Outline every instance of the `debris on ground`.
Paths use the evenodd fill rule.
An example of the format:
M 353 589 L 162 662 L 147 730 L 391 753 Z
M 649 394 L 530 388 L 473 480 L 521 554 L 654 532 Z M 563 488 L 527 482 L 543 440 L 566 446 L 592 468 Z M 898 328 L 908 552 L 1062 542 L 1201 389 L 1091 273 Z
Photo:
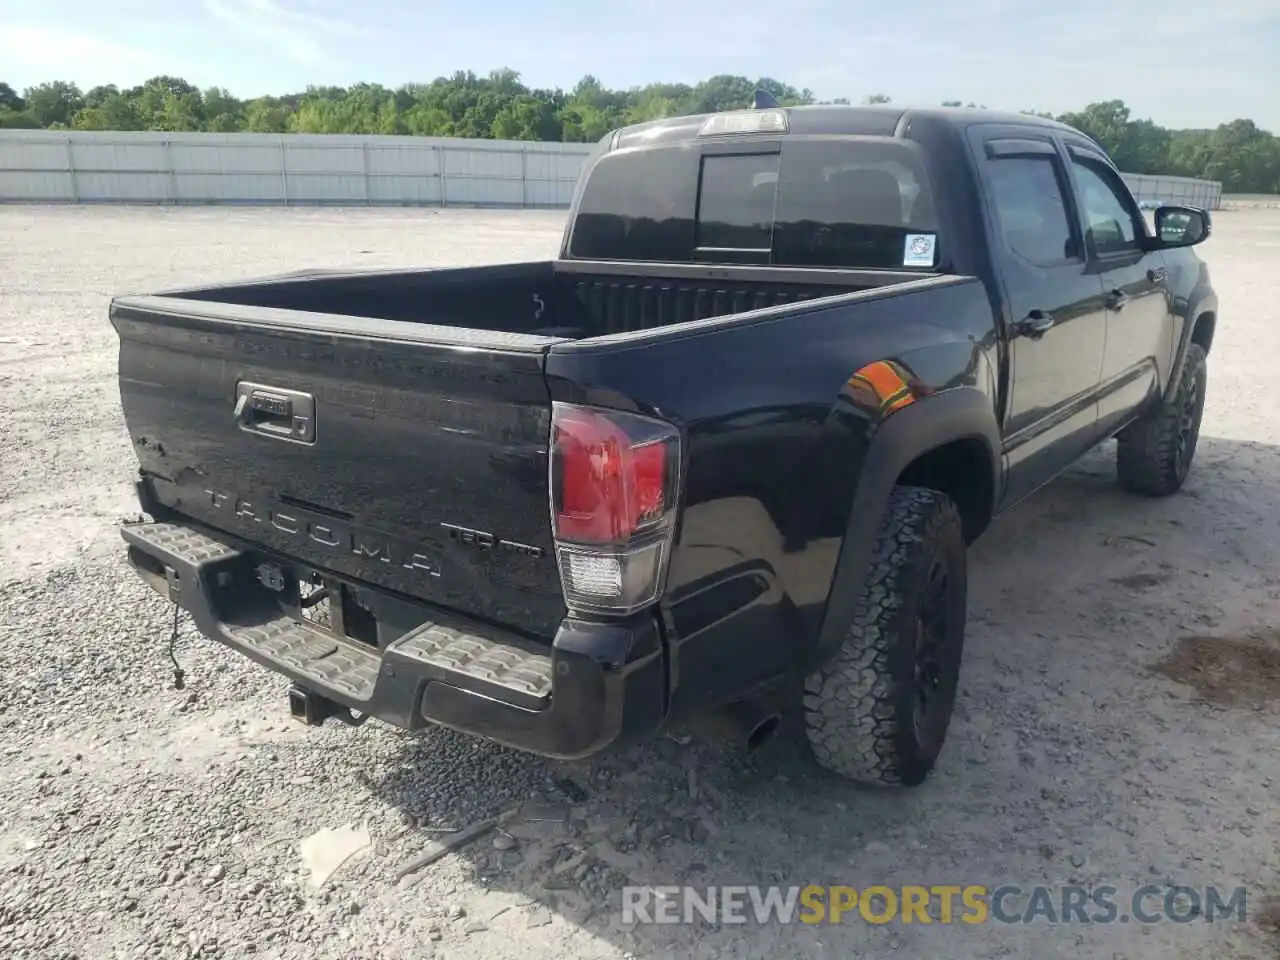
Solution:
M 430 841 L 420 854 L 402 865 L 396 872 L 396 879 L 401 880 L 415 873 L 446 856 L 450 853 L 473 842 L 519 814 L 519 807 L 497 817 L 489 818 L 441 839 Z
M 308 870 L 310 887 L 318 891 L 348 860 L 371 847 L 370 833 L 366 825 L 355 827 L 351 823 L 337 828 L 323 828 L 298 843 L 303 866 Z
M 570 802 L 577 804 L 585 803 L 589 799 L 589 795 L 586 790 L 569 778 L 559 778 L 554 781 L 556 786 Z

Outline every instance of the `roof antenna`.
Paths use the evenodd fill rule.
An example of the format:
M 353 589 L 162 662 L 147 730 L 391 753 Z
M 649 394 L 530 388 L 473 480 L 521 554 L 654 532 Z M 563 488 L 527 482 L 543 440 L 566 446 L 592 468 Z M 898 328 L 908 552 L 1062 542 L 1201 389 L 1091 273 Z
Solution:
M 767 91 L 763 89 L 757 89 L 754 93 L 753 105 L 754 109 L 759 109 L 776 108 L 780 106 L 776 98 Z

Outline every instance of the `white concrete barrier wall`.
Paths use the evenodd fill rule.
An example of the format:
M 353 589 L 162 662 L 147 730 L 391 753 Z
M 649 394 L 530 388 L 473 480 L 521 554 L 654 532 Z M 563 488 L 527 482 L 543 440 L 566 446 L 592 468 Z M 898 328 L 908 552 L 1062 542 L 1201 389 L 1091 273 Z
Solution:
M 1125 174 L 1124 177 L 1131 191 L 1140 202 L 1144 201 L 1195 206 L 1213 210 L 1220 209 L 1222 197 L 1222 182 L 1190 178 L 1144 174 Z
M 536 142 L 382 136 L 43 131 L 0 130 L 0 202 L 107 202 L 193 204 L 300 204 L 567 207 L 582 163 L 592 145 Z
M 224 204 L 296 204 L 567 207 L 582 163 L 592 144 L 354 135 L 304 135 L 0 130 L 0 202 Z M 1126 179 L 1138 200 L 1189 204 L 1217 209 L 1222 199 L 1220 182 L 1127 173 Z

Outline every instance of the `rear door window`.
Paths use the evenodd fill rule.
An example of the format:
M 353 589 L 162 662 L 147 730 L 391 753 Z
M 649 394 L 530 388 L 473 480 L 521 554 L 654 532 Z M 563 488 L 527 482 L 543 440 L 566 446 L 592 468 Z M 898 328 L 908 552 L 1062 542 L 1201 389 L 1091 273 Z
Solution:
M 1065 198 L 1066 193 L 1058 159 L 1054 154 L 1036 154 L 1024 156 L 1008 156 L 989 161 L 987 165 L 991 201 L 1004 239 L 1011 252 L 1036 265 L 1051 265 L 1079 256 Z
M 737 155 L 715 155 L 703 157 L 697 220 L 697 247 L 701 250 L 742 250 L 767 254 L 771 250 L 780 155 L 776 153 Z

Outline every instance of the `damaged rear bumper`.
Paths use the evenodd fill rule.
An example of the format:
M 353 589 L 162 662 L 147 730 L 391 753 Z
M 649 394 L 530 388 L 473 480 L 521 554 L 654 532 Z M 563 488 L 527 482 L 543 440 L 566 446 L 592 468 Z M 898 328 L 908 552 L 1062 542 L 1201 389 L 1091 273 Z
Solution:
M 549 647 L 360 585 L 361 599 L 377 622 L 376 635 L 357 640 L 303 621 L 298 615 L 296 580 L 292 592 L 264 585 L 259 570 L 264 562 L 290 570 L 288 559 L 268 556 L 220 532 L 184 521 L 131 523 L 120 527 L 132 565 L 143 579 L 190 614 L 201 633 L 232 648 L 307 690 L 358 712 L 410 730 L 435 723 L 541 755 L 567 759 L 585 757 L 615 743 L 651 734 L 663 723 L 666 704 L 665 664 L 657 624 L 651 615 L 606 625 L 565 619 Z

